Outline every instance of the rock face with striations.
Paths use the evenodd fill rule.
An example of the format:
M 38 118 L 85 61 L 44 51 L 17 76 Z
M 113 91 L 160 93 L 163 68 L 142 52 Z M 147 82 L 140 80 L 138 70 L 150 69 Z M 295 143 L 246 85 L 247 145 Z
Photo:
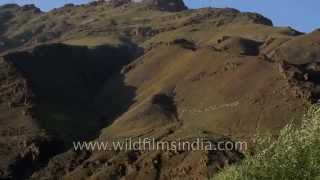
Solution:
M 186 10 L 187 8 L 183 1 L 184 0 L 143 0 L 142 2 L 151 6 L 153 6 L 161 10 L 166 11 L 171 11 L 173 12 Z

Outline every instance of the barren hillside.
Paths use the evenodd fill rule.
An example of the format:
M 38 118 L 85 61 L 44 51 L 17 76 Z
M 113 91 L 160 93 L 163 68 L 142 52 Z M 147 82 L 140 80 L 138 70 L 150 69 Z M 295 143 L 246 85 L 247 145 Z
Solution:
M 127 137 L 140 138 L 153 138 L 159 141 L 170 141 L 200 138 L 205 138 L 212 142 L 229 141 L 246 141 L 250 143 L 254 135 L 259 131 L 272 131 L 275 135 L 290 121 L 299 119 L 309 106 L 317 102 L 320 97 L 320 30 L 305 35 L 289 27 L 274 27 L 271 20 L 258 14 L 243 12 L 233 9 L 206 8 L 193 10 L 188 10 L 181 0 L 174 3 L 164 0 L 159 3 L 148 1 L 137 3 L 126 1 L 93 2 L 85 5 L 69 5 L 44 13 L 32 5 L 20 6 L 12 4 L 0 6 L 0 134 L 0 178 L 27 179 L 202 179 L 212 177 L 224 167 L 239 161 L 243 158 L 242 152 L 234 150 L 230 151 L 171 151 L 167 150 L 87 151 L 75 151 L 71 142 L 88 140 L 105 141 Z

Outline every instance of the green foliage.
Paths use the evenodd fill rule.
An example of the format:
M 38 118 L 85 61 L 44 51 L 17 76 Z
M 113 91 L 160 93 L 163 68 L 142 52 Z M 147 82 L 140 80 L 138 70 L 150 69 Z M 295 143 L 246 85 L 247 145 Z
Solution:
M 300 180 L 320 180 L 320 107 L 312 107 L 306 115 L 304 116 L 301 127 L 298 128 L 294 127 L 292 123 L 285 127 L 281 132 L 277 140 L 273 141 L 271 135 L 257 135 L 257 152 L 259 153 L 254 156 L 250 156 L 238 166 L 234 166 L 219 174 L 214 178 L 218 180 L 270 180 L 268 179 L 277 180 L 291 180 L 295 179 Z

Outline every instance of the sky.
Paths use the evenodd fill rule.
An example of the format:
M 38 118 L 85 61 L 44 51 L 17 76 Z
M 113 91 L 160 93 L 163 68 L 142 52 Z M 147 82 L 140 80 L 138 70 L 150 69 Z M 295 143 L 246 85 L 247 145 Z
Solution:
M 228 7 L 238 9 L 242 11 L 249 12 L 256 12 L 261 14 L 271 19 L 276 26 L 290 26 L 300 31 L 305 32 L 310 32 L 320 27 L 320 0 L 184 0 L 186 4 L 189 8 L 198 8 L 211 6 L 212 7 Z M 8 3 L 29 4 L 35 4 L 44 11 L 47 11 L 53 8 L 59 7 L 66 3 L 71 3 L 78 4 L 88 2 L 88 0 L 0 0 L 0 5 Z

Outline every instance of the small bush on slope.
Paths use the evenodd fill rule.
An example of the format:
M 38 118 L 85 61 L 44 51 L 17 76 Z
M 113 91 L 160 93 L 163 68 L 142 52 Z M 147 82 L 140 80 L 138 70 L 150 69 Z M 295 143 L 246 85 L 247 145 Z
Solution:
M 219 174 L 213 179 L 222 180 L 262 180 L 266 179 L 279 180 L 320 180 L 320 109 L 318 105 L 317 107 L 312 107 L 304 117 L 300 128 L 296 128 L 291 124 L 284 128 L 281 132 L 279 137 L 276 141 L 272 141 L 271 135 L 265 136 L 257 136 L 257 149 L 258 154 L 255 156 L 250 156 L 238 166 L 234 166 Z

